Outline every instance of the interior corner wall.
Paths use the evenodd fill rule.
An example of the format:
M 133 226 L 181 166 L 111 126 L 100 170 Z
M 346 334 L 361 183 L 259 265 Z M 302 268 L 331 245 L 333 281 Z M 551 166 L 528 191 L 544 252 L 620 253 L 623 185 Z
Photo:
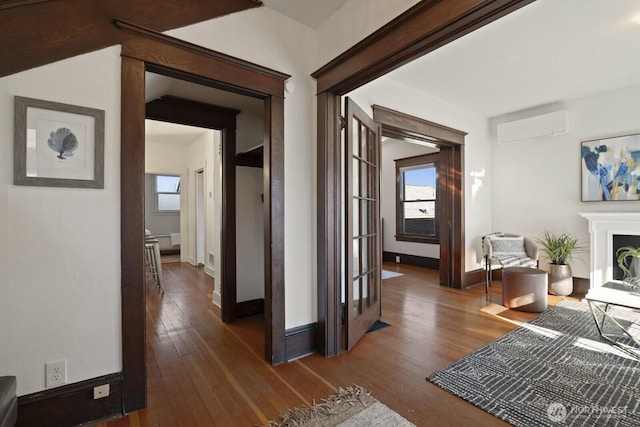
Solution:
M 205 202 L 206 222 L 206 236 L 205 273 L 214 278 L 214 286 L 212 298 L 213 303 L 220 307 L 221 303 L 221 242 L 222 220 L 222 167 L 221 150 L 220 146 L 221 142 L 221 132 L 217 130 L 211 132 L 209 137 L 211 142 L 205 144 L 205 159 L 206 164 L 205 173 L 205 186 L 206 198 Z
M 382 142 L 381 151 L 381 181 L 380 185 L 381 201 L 381 215 L 384 221 L 383 251 L 436 259 L 440 258 L 439 245 L 435 244 L 400 241 L 396 240 L 396 216 L 397 188 L 395 160 L 436 152 L 436 149 L 398 140 L 388 139 Z
M 210 162 L 206 155 L 206 144 L 213 144 L 213 131 L 208 131 L 201 136 L 186 147 L 186 179 L 181 187 L 181 193 L 185 195 L 187 199 L 185 204 L 186 208 L 181 214 L 186 217 L 187 226 L 181 230 L 181 261 L 184 262 L 183 252 L 186 252 L 186 261 L 195 266 L 197 265 L 196 252 L 196 213 L 197 209 L 196 204 L 197 194 L 196 175 L 198 170 L 205 170 Z M 206 193 L 207 183 L 205 179 L 204 185 Z M 205 237 L 205 253 L 206 251 L 206 239 Z M 205 213 L 206 211 L 206 204 L 205 202 Z
M 285 329 L 312 323 L 317 320 L 316 283 L 316 237 L 315 233 L 316 165 L 316 111 L 315 82 L 311 76 L 316 52 L 316 31 L 268 8 L 262 7 L 228 15 L 198 24 L 169 31 L 168 34 L 211 49 L 289 74 L 295 87 L 293 91 L 285 94 L 284 109 L 284 121 L 285 219 Z
M 264 298 L 264 213 L 262 197 L 263 193 L 263 168 L 237 166 L 236 172 L 236 301 L 241 302 Z
M 576 235 L 586 245 L 586 250 L 578 255 L 571 265 L 574 277 L 589 278 L 589 236 L 587 220 L 578 215 L 582 212 L 637 212 L 640 208 L 640 201 L 581 202 L 581 142 L 600 138 L 640 133 L 640 85 L 591 96 L 572 100 L 522 112 L 505 115 L 491 119 L 492 143 L 492 162 L 495 166 L 492 170 L 493 225 L 496 230 L 516 232 L 534 237 L 541 237 L 546 229 L 555 233 L 569 232 Z M 569 133 L 547 138 L 525 140 L 509 144 L 498 144 L 495 132 L 497 124 L 530 116 L 566 109 L 569 113 Z
M 242 112 L 237 115 L 236 128 L 236 153 L 241 153 L 263 145 L 264 139 L 264 116 Z
M 18 396 L 45 390 L 44 363 L 67 359 L 67 384 L 122 371 L 120 267 L 120 47 L 113 47 L 29 70 L 0 79 L 0 180 L 0 343 L 0 375 L 17 375 Z M 13 102 L 16 95 L 105 110 L 105 158 L 104 189 L 57 188 L 13 185 Z
M 348 94 L 363 108 L 379 105 L 430 121 L 462 131 L 466 132 L 464 152 L 465 232 L 466 259 L 465 266 L 467 272 L 481 268 L 481 236 L 489 232 L 491 228 L 491 184 L 489 175 L 490 163 L 490 145 L 487 119 L 483 116 L 460 107 L 426 93 L 419 93 L 414 89 L 397 82 L 387 77 L 382 77 Z

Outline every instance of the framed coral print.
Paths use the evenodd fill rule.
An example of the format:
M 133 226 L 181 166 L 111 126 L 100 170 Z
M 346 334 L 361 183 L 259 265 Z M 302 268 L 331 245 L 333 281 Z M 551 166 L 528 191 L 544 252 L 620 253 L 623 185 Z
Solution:
M 582 142 L 581 145 L 582 201 L 599 201 L 640 200 L 640 134 L 636 134 Z
M 14 185 L 61 187 L 104 188 L 104 111 L 96 109 L 16 96 L 15 100 L 14 155 Z

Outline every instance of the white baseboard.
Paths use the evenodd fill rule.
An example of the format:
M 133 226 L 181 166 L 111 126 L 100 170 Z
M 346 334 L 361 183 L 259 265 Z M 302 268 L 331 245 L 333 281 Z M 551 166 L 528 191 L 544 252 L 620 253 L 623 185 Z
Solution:
M 220 292 L 216 290 L 216 291 L 213 292 L 213 296 L 212 301 L 217 307 L 221 307 L 221 296 Z
M 188 261 L 191 265 L 196 266 L 197 266 L 196 262 L 194 257 L 188 257 Z
M 205 266 L 204 270 L 205 274 L 206 274 L 211 277 L 215 277 L 215 270 L 212 268 L 208 266 Z

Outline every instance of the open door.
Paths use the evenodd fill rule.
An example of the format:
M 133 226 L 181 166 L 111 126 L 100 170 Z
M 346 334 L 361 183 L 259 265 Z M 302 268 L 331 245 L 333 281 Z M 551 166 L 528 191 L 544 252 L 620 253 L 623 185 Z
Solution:
M 346 120 L 345 127 L 345 205 L 346 209 L 345 226 L 345 264 L 346 268 L 345 287 L 345 306 L 346 350 L 351 349 L 381 315 L 381 271 L 382 267 L 381 244 L 380 193 L 380 126 L 375 122 L 356 104 L 347 97 L 345 103 Z

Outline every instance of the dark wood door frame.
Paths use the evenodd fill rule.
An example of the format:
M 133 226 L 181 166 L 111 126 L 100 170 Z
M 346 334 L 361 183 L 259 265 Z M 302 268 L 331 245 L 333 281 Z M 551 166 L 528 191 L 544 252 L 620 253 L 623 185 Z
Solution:
M 467 133 L 381 106 L 373 105 L 374 120 L 382 125 L 382 135 L 400 139 L 408 138 L 427 141 L 436 144 L 440 150 L 438 187 L 440 267 L 440 285 L 461 288 L 464 284 L 461 279 L 464 275 L 464 265 L 458 262 L 465 259 L 464 206 L 463 188 L 464 184 L 462 167 L 464 159 L 464 140 Z
M 341 206 L 340 133 L 340 97 L 353 90 L 399 67 L 534 1 L 530 0 L 423 0 L 312 74 L 317 80 L 317 114 L 318 126 L 317 229 L 318 279 L 317 288 L 318 310 L 318 351 L 327 356 L 338 355 L 341 350 L 340 290 L 342 272 L 339 260 L 342 256 L 340 242 Z M 464 252 L 458 253 L 454 251 L 451 261 L 451 285 L 461 287 L 463 283 L 465 263 Z M 462 189 L 462 146 L 454 146 L 451 161 L 459 172 L 452 171 L 454 180 L 459 180 Z M 464 223 L 453 223 L 452 228 L 463 227 Z M 460 247 L 465 247 L 462 240 Z
M 145 304 L 144 241 L 144 193 L 145 73 L 147 69 L 171 71 L 173 76 L 189 80 L 200 84 L 224 88 L 263 99 L 265 107 L 264 174 L 265 249 L 265 359 L 273 365 L 285 361 L 284 274 L 284 81 L 290 76 L 161 34 L 143 29 L 122 45 L 121 104 L 121 271 L 123 358 L 123 411 L 128 412 L 144 407 L 146 403 Z M 136 27 L 129 25 L 127 31 L 136 33 Z
M 159 99 L 148 102 L 146 108 L 146 118 L 168 122 L 217 130 L 221 131 L 222 171 L 222 227 L 220 231 L 221 239 L 221 251 L 219 255 L 221 260 L 220 282 L 216 286 L 221 286 L 222 304 L 222 318 L 224 322 L 234 322 L 238 317 L 238 310 L 236 282 L 236 177 L 235 169 L 236 149 L 236 117 L 241 111 L 170 96 L 164 96 Z M 148 66 L 147 71 L 152 70 L 158 73 L 171 75 L 171 70 L 166 70 L 156 67 Z

